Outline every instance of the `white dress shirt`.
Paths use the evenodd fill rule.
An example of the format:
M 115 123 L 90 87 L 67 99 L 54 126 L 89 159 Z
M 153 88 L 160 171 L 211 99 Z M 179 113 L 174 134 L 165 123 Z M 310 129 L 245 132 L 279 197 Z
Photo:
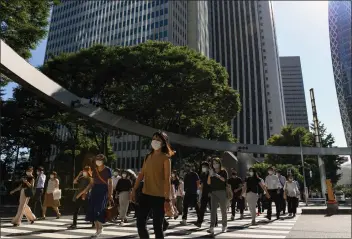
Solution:
M 279 177 L 280 185 L 281 183 L 281 188 L 283 188 L 286 182 L 286 178 L 283 176 L 281 175 L 277 177 Z
M 40 173 L 37 178 L 37 181 L 36 188 L 41 189 L 43 189 L 45 184 L 46 179 L 46 175 L 44 173 Z
M 268 190 L 276 190 L 282 188 L 281 184 L 278 177 L 275 175 L 268 175 L 265 179 L 265 185 L 266 185 Z

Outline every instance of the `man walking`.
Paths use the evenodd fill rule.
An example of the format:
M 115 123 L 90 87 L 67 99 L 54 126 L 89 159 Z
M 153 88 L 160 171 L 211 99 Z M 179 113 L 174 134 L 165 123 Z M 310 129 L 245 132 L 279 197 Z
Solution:
M 280 197 L 281 185 L 278 177 L 274 173 L 273 167 L 269 167 L 268 170 L 268 175 L 265 179 L 265 184 L 269 193 L 270 197 L 270 199 L 268 199 L 268 204 L 267 217 L 270 221 L 271 220 L 272 212 L 272 202 L 274 201 L 276 209 L 276 216 L 278 220 L 280 217 L 280 210 L 281 212 L 280 203 Z
M 280 170 L 278 170 L 277 169 L 276 174 L 279 180 L 281 187 L 279 196 L 280 206 L 281 210 L 279 210 L 283 212 L 283 215 L 286 214 L 286 200 L 284 198 L 284 191 L 283 189 L 286 182 L 286 178 L 282 175 Z
M 210 195 L 209 197 L 210 192 L 210 188 L 207 182 L 208 177 L 209 173 L 209 163 L 206 161 L 205 161 L 201 163 L 202 168 L 202 172 L 200 178 L 201 185 L 200 188 L 200 197 L 199 202 L 200 200 L 200 206 L 198 215 L 198 219 L 195 225 L 200 228 L 204 220 L 204 215 L 207 208 L 207 205 L 210 204 Z
M 35 183 L 35 193 L 33 199 L 33 213 L 37 215 L 43 215 L 42 209 L 43 207 L 42 201 L 42 197 L 44 192 L 44 188 L 46 180 L 46 176 L 44 173 L 44 168 L 42 167 L 38 167 L 37 172 L 37 177 Z M 36 214 L 36 209 L 38 205 L 39 207 L 39 214 Z
M 196 210 L 197 215 L 199 215 L 199 207 L 197 201 L 197 192 L 200 186 L 200 180 L 198 174 L 192 170 L 191 171 L 191 167 L 188 163 L 185 167 L 185 171 L 186 173 L 184 177 L 184 188 L 185 194 L 183 204 L 183 212 L 181 225 L 187 225 L 187 216 L 189 207 L 190 207 L 194 206 Z
M 240 212 L 240 218 L 243 219 L 244 217 L 244 207 L 245 207 L 244 203 L 244 199 L 241 194 L 243 185 L 243 182 L 241 178 L 237 176 L 237 173 L 235 169 L 231 169 L 232 173 L 232 177 L 228 180 L 228 184 L 230 185 L 233 192 L 233 198 L 231 203 L 231 207 L 232 213 L 231 220 L 234 220 L 236 211 L 236 205 Z

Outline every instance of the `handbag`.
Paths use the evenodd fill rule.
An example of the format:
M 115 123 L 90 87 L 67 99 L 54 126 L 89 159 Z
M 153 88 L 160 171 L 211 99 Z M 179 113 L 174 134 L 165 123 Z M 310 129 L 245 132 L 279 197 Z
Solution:
M 55 189 L 53 192 L 53 199 L 56 200 L 60 200 L 61 198 L 61 192 L 62 194 L 61 189 Z
M 28 187 L 24 189 L 24 191 L 25 197 L 30 198 L 34 196 L 34 194 L 33 187 Z
M 108 205 L 108 206 L 105 210 L 105 215 L 106 221 L 112 221 L 117 217 L 119 213 L 118 210 L 118 206 L 113 203 L 109 202 Z
M 228 200 L 232 200 L 233 198 L 233 194 L 232 190 L 231 185 L 227 184 L 226 187 L 226 192 L 227 198 Z

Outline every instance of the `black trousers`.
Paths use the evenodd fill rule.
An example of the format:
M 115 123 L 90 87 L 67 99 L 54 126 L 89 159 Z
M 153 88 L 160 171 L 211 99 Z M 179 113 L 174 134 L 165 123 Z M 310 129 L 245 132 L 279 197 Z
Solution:
M 82 200 L 81 196 L 80 198 L 76 199 L 75 204 L 75 210 L 73 216 L 73 225 L 77 225 L 77 221 L 78 215 L 82 207 L 84 207 L 86 209 L 88 205 L 88 199 Z
M 243 214 L 244 212 L 245 205 L 244 204 L 244 199 L 243 197 L 241 198 L 237 196 L 234 196 L 231 202 L 231 206 L 232 216 L 235 216 L 236 210 L 236 205 L 239 210 L 240 210 L 240 214 Z
M 44 190 L 45 189 L 36 188 L 36 190 L 33 198 L 32 205 L 33 212 L 35 215 L 39 215 L 39 217 L 42 217 L 43 215 L 43 209 L 42 211 L 43 205 L 42 201 Z M 39 205 L 39 214 L 37 214 L 37 208 Z
M 199 213 L 199 207 L 197 201 L 197 194 L 195 194 L 185 193 L 184 199 L 183 202 L 183 213 L 182 218 L 183 220 L 187 220 L 187 216 L 189 207 L 193 207 L 194 206 L 196 210 L 197 216 Z
M 164 239 L 163 228 L 163 224 L 165 223 L 164 218 L 165 211 L 164 210 L 164 206 L 165 198 L 163 197 L 152 196 L 144 194 L 141 194 L 140 199 L 139 206 L 139 211 L 137 215 L 137 226 L 139 237 L 145 239 L 150 239 L 149 234 L 147 228 L 147 223 L 148 217 L 151 211 L 153 214 L 153 225 L 155 236 L 155 238 L 160 239 Z
M 284 192 L 283 189 L 280 189 L 280 199 L 279 197 L 281 210 L 285 215 L 286 209 L 286 201 L 283 196 L 284 196 Z
M 211 205 L 210 201 L 211 201 L 209 196 L 208 195 L 207 193 L 206 195 L 201 197 L 200 204 L 199 212 L 197 216 L 198 216 L 198 218 L 197 222 L 199 223 L 203 223 L 204 219 L 205 212 L 207 208 L 208 204 Z M 216 218 L 216 225 L 217 223 L 217 216 Z
M 287 196 L 288 212 L 289 213 L 297 214 L 296 213 L 297 209 L 297 205 L 298 199 L 297 197 L 291 197 Z
M 275 204 L 276 210 L 276 215 L 277 219 L 279 218 L 281 209 L 280 204 L 281 199 L 280 198 L 280 194 L 277 193 L 278 190 L 276 189 L 272 190 L 267 190 L 269 191 L 270 199 L 268 199 L 268 207 L 267 214 L 271 219 L 272 211 L 272 202 L 276 203 Z

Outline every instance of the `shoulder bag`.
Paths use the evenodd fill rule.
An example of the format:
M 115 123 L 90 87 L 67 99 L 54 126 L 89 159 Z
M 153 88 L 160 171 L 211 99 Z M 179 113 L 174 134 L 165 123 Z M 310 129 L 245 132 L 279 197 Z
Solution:
M 111 202 L 110 199 L 105 210 L 105 215 L 106 221 L 112 221 L 117 217 L 119 213 L 118 210 L 118 206 L 113 203 L 115 202 Z M 98 177 L 104 184 L 108 185 L 108 184 L 101 176 L 99 172 L 96 167 L 96 170 L 95 168 Z

